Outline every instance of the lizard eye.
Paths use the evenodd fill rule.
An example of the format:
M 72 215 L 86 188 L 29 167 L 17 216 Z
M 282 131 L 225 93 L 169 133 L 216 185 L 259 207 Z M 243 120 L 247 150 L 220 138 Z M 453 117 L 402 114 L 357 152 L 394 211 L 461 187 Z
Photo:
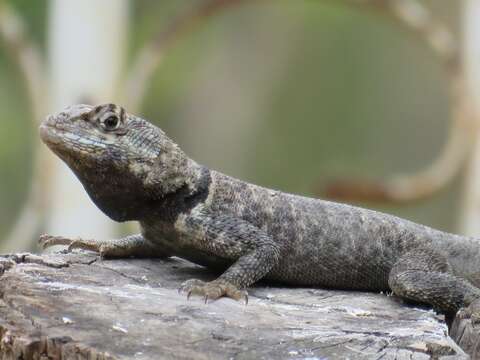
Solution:
M 120 123 L 119 118 L 115 115 L 110 115 L 103 120 L 102 124 L 104 129 L 108 131 L 112 131 L 117 129 Z

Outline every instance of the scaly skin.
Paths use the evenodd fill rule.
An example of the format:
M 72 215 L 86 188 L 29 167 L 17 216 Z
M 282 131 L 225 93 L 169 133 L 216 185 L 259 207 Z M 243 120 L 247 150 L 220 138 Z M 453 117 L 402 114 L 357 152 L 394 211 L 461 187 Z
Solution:
M 149 256 L 178 256 L 221 272 L 217 280 L 207 283 L 191 279 L 180 287 L 189 294 L 201 294 L 208 300 L 226 296 L 236 299 L 247 298 L 245 288 L 263 278 L 299 285 L 378 291 L 391 289 L 397 295 L 407 299 L 429 304 L 442 311 L 450 313 L 471 305 L 464 314 L 476 313 L 480 296 L 480 243 L 475 239 L 445 233 L 389 215 L 356 207 L 283 193 L 247 183 L 201 166 L 184 154 L 182 150 L 159 129 L 141 118 L 128 114 L 119 106 L 109 104 L 100 106 L 76 105 L 46 119 L 40 130 L 42 139 L 75 173 L 96 205 L 107 215 L 117 221 L 135 220 L 140 222 L 143 233 L 118 240 L 98 241 L 45 236 L 40 240 L 44 247 L 60 244 L 97 251 L 108 257 Z

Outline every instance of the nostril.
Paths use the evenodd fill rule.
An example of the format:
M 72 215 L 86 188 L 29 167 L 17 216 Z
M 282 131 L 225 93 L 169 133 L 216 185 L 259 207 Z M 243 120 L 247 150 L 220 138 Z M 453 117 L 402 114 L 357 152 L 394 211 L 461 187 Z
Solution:
M 54 115 L 50 115 L 45 118 L 45 120 L 41 123 L 41 127 L 53 128 L 57 128 L 59 124 L 58 117 Z
M 45 123 L 46 124 L 52 126 L 56 123 L 55 122 L 56 117 L 52 115 L 50 115 L 46 118 Z

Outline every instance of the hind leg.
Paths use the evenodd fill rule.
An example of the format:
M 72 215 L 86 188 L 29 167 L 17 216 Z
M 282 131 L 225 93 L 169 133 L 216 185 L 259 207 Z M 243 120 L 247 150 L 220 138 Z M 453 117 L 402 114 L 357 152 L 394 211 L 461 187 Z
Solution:
M 392 269 L 389 276 L 389 286 L 396 295 L 406 299 L 428 304 L 444 313 L 450 314 L 455 313 L 460 309 L 469 306 L 478 302 L 474 300 L 480 299 L 480 289 L 472 285 L 469 281 L 454 275 L 446 257 L 439 253 L 428 249 L 417 249 L 402 256 L 397 262 Z
M 138 257 L 157 257 L 164 258 L 170 255 L 156 247 L 146 240 L 144 239 L 142 235 L 138 234 L 118 239 L 102 241 L 87 239 L 73 239 L 57 236 L 42 235 L 39 240 L 40 246 L 44 249 L 57 245 L 67 245 L 69 251 L 76 248 L 98 252 L 102 257 L 113 258 Z

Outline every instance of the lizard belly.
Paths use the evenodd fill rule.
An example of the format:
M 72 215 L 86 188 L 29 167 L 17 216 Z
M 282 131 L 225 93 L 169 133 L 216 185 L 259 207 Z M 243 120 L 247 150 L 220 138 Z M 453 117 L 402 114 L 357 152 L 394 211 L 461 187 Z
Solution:
M 394 263 L 395 256 L 390 251 L 371 243 L 369 244 L 364 243 L 360 245 L 345 239 L 329 238 L 324 239 L 298 238 L 285 251 L 279 263 L 268 273 L 267 278 L 274 280 L 297 285 L 304 285 L 343 289 L 374 290 L 387 290 L 389 273 Z
M 371 264 L 352 263 L 345 259 L 338 258 L 335 262 L 330 259 L 320 257 L 298 262 L 298 259 L 291 259 L 292 261 L 287 257 L 271 270 L 266 278 L 271 280 L 283 282 L 288 284 L 325 287 L 339 289 L 351 289 L 376 291 L 389 290 L 388 277 L 390 272 L 391 266 L 379 263 Z
M 231 266 L 233 262 L 231 260 L 225 259 L 201 250 L 190 248 L 187 249 L 179 248 L 174 255 L 192 262 L 198 265 L 204 266 L 215 271 L 219 272 L 223 272 Z
M 166 252 L 172 256 L 176 256 L 187 260 L 199 265 L 204 266 L 216 271 L 225 271 L 233 262 L 232 260 L 223 258 L 217 255 L 198 248 L 194 246 L 194 242 L 191 237 L 181 235 L 177 232 L 171 229 L 166 229 L 161 225 L 156 224 L 152 226 L 143 226 L 143 234 L 153 245 Z

